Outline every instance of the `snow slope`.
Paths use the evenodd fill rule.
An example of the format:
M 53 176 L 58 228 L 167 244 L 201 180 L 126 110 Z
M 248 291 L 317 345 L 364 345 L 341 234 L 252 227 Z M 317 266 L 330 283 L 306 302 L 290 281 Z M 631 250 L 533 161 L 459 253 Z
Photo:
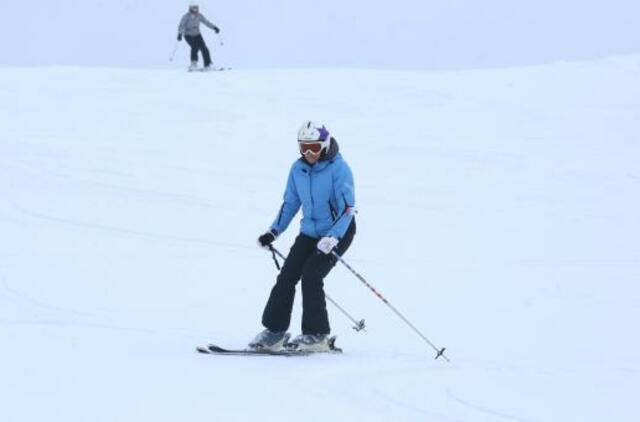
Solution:
M 637 323 L 640 318 L 640 222 L 640 182 L 638 122 L 640 115 L 640 56 L 627 56 L 598 61 L 496 70 L 441 73 L 352 70 L 259 70 L 188 74 L 181 71 L 66 68 L 0 69 L 0 421 L 82 421 L 273 420 L 285 418 L 390 421 L 636 421 L 640 416 L 636 398 L 640 385 L 640 359 Z M 331 326 L 346 354 L 293 359 L 212 357 L 195 354 L 192 347 L 210 341 L 241 347 L 260 329 L 259 318 L 276 273 L 269 255 L 255 246 L 255 239 L 270 223 L 278 210 L 288 168 L 296 157 L 295 130 L 307 118 L 324 121 L 336 137 L 355 174 L 359 211 L 357 239 L 345 258 L 436 344 L 447 348 L 452 364 L 433 360 L 433 352 L 346 270 L 338 265 L 327 280 L 327 292 L 356 317 L 367 319 L 368 333 L 355 333 L 342 315 L 330 307 Z M 286 253 L 298 228 L 297 220 L 275 246 Z M 299 331 L 300 301 L 296 303 L 292 333 Z

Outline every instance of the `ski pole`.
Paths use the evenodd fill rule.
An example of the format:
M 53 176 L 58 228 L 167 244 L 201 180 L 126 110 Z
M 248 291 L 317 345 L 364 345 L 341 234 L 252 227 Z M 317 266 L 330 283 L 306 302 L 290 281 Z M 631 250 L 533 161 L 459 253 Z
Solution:
M 423 340 L 433 348 L 437 352 L 435 359 L 438 359 L 441 355 L 447 362 L 451 362 L 444 354 L 445 348 L 439 349 L 423 334 L 412 324 L 394 307 L 371 285 L 359 274 L 339 255 L 334 251 L 332 251 L 333 256 L 335 257 L 349 270 L 367 287 L 379 298 L 399 317 L 420 336 Z
M 331 297 L 325 293 L 326 299 L 330 302 L 344 314 L 354 325 L 352 328 L 356 331 L 361 331 L 361 330 L 366 332 L 365 327 L 365 321 L 366 320 L 362 319 L 358 321 L 354 318 L 343 308 L 335 301 Z M 271 245 L 269 246 L 270 251 L 274 254 L 273 258 L 276 263 L 276 267 L 280 268 L 275 257 L 276 253 L 281 259 L 286 260 L 285 256 L 276 249 Z
M 180 41 L 176 41 L 175 46 L 174 45 L 173 51 L 169 59 L 170 62 L 172 62 L 175 56 L 179 42 Z
M 217 33 L 219 40 L 219 42 L 220 46 L 224 46 L 223 38 L 222 37 L 221 32 L 219 32 Z

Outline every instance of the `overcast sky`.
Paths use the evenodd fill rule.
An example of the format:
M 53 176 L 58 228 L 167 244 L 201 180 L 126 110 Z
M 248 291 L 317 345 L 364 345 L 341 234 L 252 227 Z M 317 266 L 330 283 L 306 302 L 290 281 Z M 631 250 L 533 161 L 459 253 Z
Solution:
M 239 67 L 337 66 L 409 69 L 452 69 L 546 63 L 551 61 L 588 59 L 611 55 L 640 53 L 640 0 L 396 0 L 392 1 L 336 0 L 313 1 L 307 0 L 236 0 L 200 1 L 202 13 L 223 29 L 225 47 L 219 47 L 219 39 L 205 27 L 203 33 L 219 63 Z M 175 64 L 167 60 L 174 48 L 178 22 L 190 1 L 150 0 L 1 0 L 0 5 L 0 65 L 46 65 L 51 64 L 144 67 L 185 66 L 188 60 L 187 46 L 181 42 Z

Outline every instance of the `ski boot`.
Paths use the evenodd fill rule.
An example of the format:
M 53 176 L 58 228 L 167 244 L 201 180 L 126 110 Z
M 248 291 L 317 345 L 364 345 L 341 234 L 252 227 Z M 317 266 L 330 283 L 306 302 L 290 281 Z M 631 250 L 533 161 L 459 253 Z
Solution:
M 198 70 L 198 68 L 197 61 L 192 61 L 188 69 L 190 72 Z
M 248 345 L 247 350 L 260 351 L 276 351 L 281 350 L 288 341 L 290 337 L 290 334 L 283 332 L 276 332 L 266 329 L 256 335 L 256 337 Z
M 304 352 L 328 352 L 332 351 L 332 345 L 330 341 L 331 340 L 328 334 L 301 334 L 293 339 L 290 343 L 285 344 L 285 348 L 288 350 Z

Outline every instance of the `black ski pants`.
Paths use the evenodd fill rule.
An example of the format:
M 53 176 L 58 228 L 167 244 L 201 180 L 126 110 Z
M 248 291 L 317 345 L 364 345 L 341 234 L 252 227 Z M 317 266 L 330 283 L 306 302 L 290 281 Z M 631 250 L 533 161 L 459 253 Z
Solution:
M 193 36 L 185 35 L 184 38 L 191 48 L 190 58 L 192 62 L 198 62 L 198 51 L 201 51 L 203 58 L 205 67 L 210 65 L 212 61 L 211 60 L 210 53 L 201 34 L 197 34 L 199 35 Z
M 318 239 L 299 233 L 288 255 L 273 287 L 263 313 L 262 322 L 264 326 L 272 331 L 285 331 L 289 328 L 297 281 L 301 280 L 303 306 L 302 323 L 302 334 L 329 334 L 330 330 L 323 287 L 324 279 L 338 260 L 331 254 L 327 255 L 317 249 Z M 338 255 L 342 256 L 350 246 L 356 231 L 355 220 L 353 220 L 345 234 L 338 244 L 335 249 Z

